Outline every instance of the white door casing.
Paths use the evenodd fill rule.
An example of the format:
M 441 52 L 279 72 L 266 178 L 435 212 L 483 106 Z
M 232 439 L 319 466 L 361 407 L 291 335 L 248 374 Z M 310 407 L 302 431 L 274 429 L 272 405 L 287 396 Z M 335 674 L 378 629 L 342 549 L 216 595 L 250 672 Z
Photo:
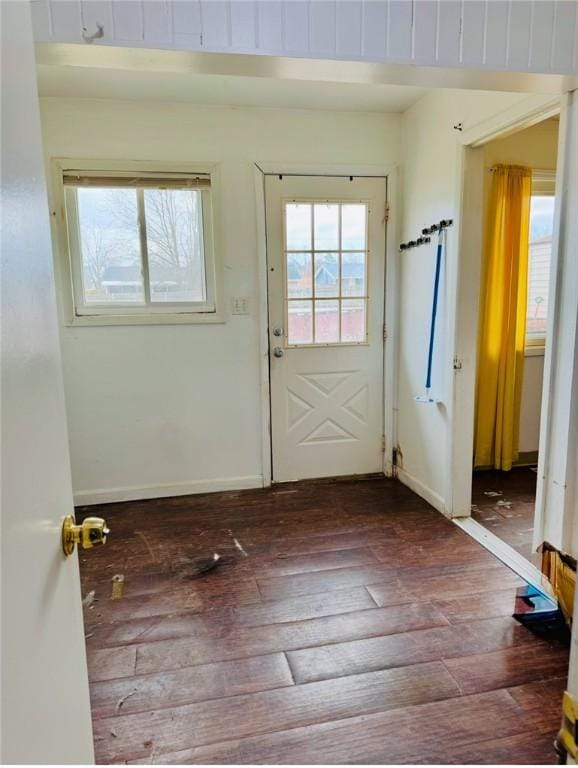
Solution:
M 383 353 L 386 178 L 374 178 L 267 175 L 265 184 L 268 280 L 273 482 L 280 482 L 311 478 L 383 472 Z M 326 204 L 335 210 L 340 203 L 364 206 L 367 212 L 366 338 L 353 343 L 313 343 L 293 344 L 287 324 L 289 316 L 287 297 L 288 269 L 286 251 L 285 213 L 287 205 L 321 206 Z M 361 301 L 341 297 L 341 334 L 348 334 L 346 315 L 352 305 L 358 308 Z M 311 255 L 310 268 L 319 278 L 324 252 Z M 345 263 L 350 255 L 344 253 L 338 273 L 346 278 Z M 324 307 L 324 300 L 336 307 L 338 300 L 317 298 L 314 305 Z M 301 296 L 313 295 L 315 279 L 311 283 Z M 319 314 L 319 321 L 311 321 L 311 327 L 321 328 L 324 322 Z M 284 352 L 281 358 L 274 354 L 275 348 Z
M 2 763 L 7 764 L 76 764 L 94 761 L 78 562 L 76 555 L 66 559 L 61 551 L 60 528 L 63 517 L 72 512 L 72 495 L 50 238 L 30 10 L 28 2 L 0 2 L 2 21 L 2 476 Z

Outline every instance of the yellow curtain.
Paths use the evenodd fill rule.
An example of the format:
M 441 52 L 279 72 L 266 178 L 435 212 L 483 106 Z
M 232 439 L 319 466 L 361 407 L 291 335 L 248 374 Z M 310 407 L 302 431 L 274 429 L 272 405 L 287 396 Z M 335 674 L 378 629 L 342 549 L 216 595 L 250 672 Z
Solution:
M 528 267 L 528 248 L 532 169 L 516 166 L 497 166 L 493 169 L 490 207 L 488 212 L 482 286 L 477 385 L 474 466 L 509 470 L 518 457 L 520 408 L 525 345 Z

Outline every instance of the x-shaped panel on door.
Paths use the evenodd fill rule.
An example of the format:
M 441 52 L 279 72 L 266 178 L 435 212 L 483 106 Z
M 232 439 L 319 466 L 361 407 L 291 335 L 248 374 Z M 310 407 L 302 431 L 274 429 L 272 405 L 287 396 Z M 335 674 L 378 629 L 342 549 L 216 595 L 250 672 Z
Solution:
M 369 412 L 369 394 L 366 376 L 359 371 L 338 371 L 334 372 L 304 373 L 295 374 L 287 388 L 287 436 L 298 446 L 358 441 L 364 438 Z

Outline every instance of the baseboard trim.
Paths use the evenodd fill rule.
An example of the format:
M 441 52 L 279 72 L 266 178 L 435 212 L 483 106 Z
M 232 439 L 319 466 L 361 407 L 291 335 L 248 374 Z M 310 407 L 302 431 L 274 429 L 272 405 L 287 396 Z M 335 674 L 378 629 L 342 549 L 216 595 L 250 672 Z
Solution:
M 397 479 L 429 503 L 434 508 L 445 516 L 447 516 L 447 509 L 444 499 L 426 485 L 403 469 L 398 467 L 396 473 Z
M 260 488 L 264 486 L 263 475 L 226 478 L 219 478 L 185 482 L 173 484 L 166 484 L 80 491 L 74 493 L 74 506 L 88 506 L 98 504 L 150 499 L 224 491 Z
M 540 570 L 516 550 L 471 517 L 464 517 L 460 518 L 453 518 L 453 522 L 500 560 L 523 579 L 531 585 L 543 592 L 552 595 L 552 591 L 547 581 L 543 576 Z
M 520 452 L 516 461 L 512 463 L 512 469 L 517 468 L 522 468 L 536 466 L 538 462 L 539 455 L 538 451 L 531 451 L 529 452 Z M 485 465 L 481 466 L 476 466 L 474 469 L 475 472 L 480 471 L 492 471 L 496 469 L 493 465 Z

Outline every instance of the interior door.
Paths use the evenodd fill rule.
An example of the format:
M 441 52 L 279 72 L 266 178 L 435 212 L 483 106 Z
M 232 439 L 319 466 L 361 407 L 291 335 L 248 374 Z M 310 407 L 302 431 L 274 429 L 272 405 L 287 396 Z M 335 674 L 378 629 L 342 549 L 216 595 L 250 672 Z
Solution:
M 266 176 L 266 204 L 268 268 L 273 478 L 275 482 L 376 472 L 383 470 L 383 345 L 386 178 L 370 178 L 300 176 Z
M 94 761 L 77 555 L 65 559 L 61 549 L 60 530 L 63 517 L 72 512 L 72 497 L 49 229 L 30 10 L 28 2 L 4 2 L 0 4 L 2 23 L 2 169 L 2 479 L 2 763 L 7 764 L 90 763 Z

